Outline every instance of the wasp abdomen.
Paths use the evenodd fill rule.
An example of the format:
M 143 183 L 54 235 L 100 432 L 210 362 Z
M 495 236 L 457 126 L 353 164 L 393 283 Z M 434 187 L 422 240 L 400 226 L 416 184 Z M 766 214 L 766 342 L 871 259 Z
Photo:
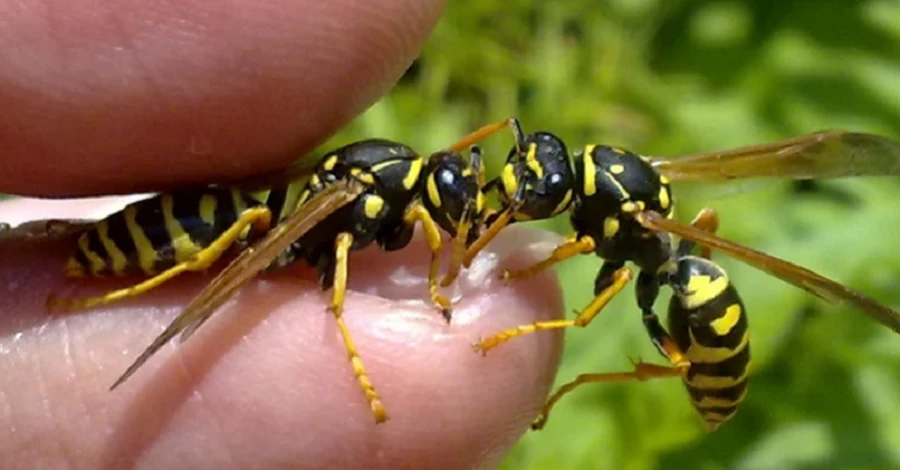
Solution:
M 676 295 L 671 299 L 668 313 L 669 331 L 676 343 L 691 363 L 684 382 L 691 396 L 693 404 L 711 431 L 733 415 L 746 394 L 748 368 L 750 360 L 748 324 L 743 304 L 737 292 L 722 269 L 709 260 L 690 256 L 679 259 L 679 269 L 672 282 Z
M 233 224 L 242 211 L 251 206 L 260 204 L 248 195 L 233 189 L 222 187 L 210 187 L 199 190 L 182 191 L 160 195 L 128 205 L 123 209 L 95 223 L 78 237 L 76 250 L 66 264 L 65 273 L 68 277 L 115 275 L 138 273 L 153 274 L 186 260 L 211 243 Z

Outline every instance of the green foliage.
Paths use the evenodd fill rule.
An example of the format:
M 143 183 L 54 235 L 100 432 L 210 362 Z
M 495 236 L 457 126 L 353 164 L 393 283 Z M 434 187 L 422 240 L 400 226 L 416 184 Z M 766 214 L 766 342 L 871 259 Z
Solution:
M 653 155 L 690 153 L 768 141 L 827 128 L 843 128 L 900 136 L 900 3 L 888 0 L 754 1 L 598 0 L 455 0 L 417 62 L 394 91 L 328 144 L 374 135 L 406 141 L 422 149 L 437 149 L 484 123 L 510 115 L 520 116 L 527 129 L 551 129 L 574 147 L 593 142 L 611 143 Z M 832 306 L 722 255 L 718 258 L 742 292 L 750 315 L 755 367 L 749 395 L 738 415 L 712 435 L 705 432 L 678 380 L 585 387 L 563 400 L 544 431 L 526 435 L 508 458 L 503 468 L 649 469 L 654 468 L 726 469 L 857 469 L 900 468 L 900 343 L 892 333 L 845 307 Z M 818 182 L 811 185 L 780 183 L 724 198 L 701 187 L 679 186 L 679 216 L 687 221 L 702 205 L 712 205 L 723 215 L 721 234 L 832 276 L 893 306 L 900 306 L 900 253 L 894 237 L 900 226 L 900 186 L 896 177 Z M 569 332 L 565 359 L 557 381 L 568 381 L 581 372 L 627 369 L 628 357 L 657 358 L 641 326 L 631 294 L 622 295 L 588 330 Z M 569 311 L 588 303 L 599 259 L 585 256 L 559 266 Z M 506 155 L 509 139 L 495 138 L 485 144 L 487 155 Z M 565 232 L 565 218 L 544 225 Z M 500 157 L 488 163 L 495 175 L 502 164 Z

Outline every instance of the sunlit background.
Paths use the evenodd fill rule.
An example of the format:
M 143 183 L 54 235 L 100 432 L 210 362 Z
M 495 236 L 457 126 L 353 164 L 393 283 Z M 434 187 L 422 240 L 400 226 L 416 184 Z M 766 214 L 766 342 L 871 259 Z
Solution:
M 841 128 L 900 137 L 900 2 L 887 0 L 752 1 L 620 0 L 453 0 L 423 54 L 392 93 L 329 142 L 329 146 L 376 135 L 406 142 L 424 151 L 441 148 L 484 123 L 510 115 L 520 116 L 527 130 L 550 129 L 576 148 L 588 143 L 609 143 L 652 155 L 675 155 L 759 143 L 824 129 Z M 900 469 L 900 339 L 853 310 L 823 303 L 782 282 L 720 255 L 717 260 L 728 270 L 749 309 L 754 361 L 749 394 L 738 414 L 713 434 L 706 433 L 679 380 L 586 386 L 563 400 L 544 431 L 527 434 L 504 463 L 506 469 L 570 468 L 587 469 Z M 698 185 L 676 187 L 680 219 L 689 220 L 704 204 L 717 208 L 723 217 L 720 234 L 825 273 L 895 307 L 900 307 L 900 178 L 873 178 L 800 184 L 785 182 L 730 193 Z M 644 333 L 630 287 L 588 329 L 568 332 L 565 358 L 557 379 L 560 384 L 583 372 L 627 370 L 630 357 L 660 361 Z M 584 255 L 558 267 L 566 293 L 567 311 L 587 305 L 600 259 Z M 497 174 L 511 142 L 505 135 L 485 143 L 491 174 Z M 542 225 L 566 233 L 568 221 L 563 217 Z M 664 313 L 668 295 L 665 289 L 657 310 Z

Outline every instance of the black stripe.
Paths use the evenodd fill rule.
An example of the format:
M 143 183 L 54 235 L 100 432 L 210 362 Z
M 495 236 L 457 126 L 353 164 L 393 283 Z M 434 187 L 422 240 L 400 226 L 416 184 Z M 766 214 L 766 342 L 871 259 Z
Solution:
M 213 194 L 217 201 L 216 207 L 214 213 L 214 222 L 213 231 L 215 235 L 213 239 L 219 236 L 234 224 L 238 217 L 237 210 L 231 189 L 224 189 Z M 249 205 L 253 204 L 247 202 L 247 198 L 244 194 L 239 192 L 239 194 L 245 201 Z
M 699 402 L 704 398 L 715 398 L 724 399 L 736 403 L 745 391 L 747 387 L 747 380 L 743 380 L 735 385 L 730 387 L 719 389 L 703 389 L 692 386 L 688 386 L 687 388 L 690 395 L 695 402 Z
M 84 270 L 86 274 L 92 272 L 91 269 L 92 264 L 84 252 L 79 244 L 76 249 L 73 257 Z M 87 237 L 88 232 L 80 236 L 82 237 Z M 92 229 L 92 231 L 96 229 Z
M 707 408 L 695 407 L 702 415 L 712 414 L 716 414 L 727 418 L 732 415 L 737 411 L 737 406 L 730 406 L 726 407 L 713 407 Z
M 274 223 L 278 220 L 280 220 L 288 192 L 288 186 L 282 186 L 275 188 L 271 188 L 265 200 L 265 204 L 269 209 L 271 211 Z
M 740 352 L 722 361 L 715 363 L 692 363 L 687 375 L 687 380 L 692 380 L 697 375 L 716 377 L 725 377 L 738 378 L 744 375 L 750 360 L 750 346 L 748 343 Z
M 161 195 L 151 199 L 142 201 L 135 205 L 136 212 L 135 217 L 135 221 L 142 230 L 150 242 L 157 256 L 157 260 L 154 268 L 159 269 L 164 269 L 174 264 L 174 251 L 168 231 L 166 230 L 164 217 L 161 204 Z
M 112 271 L 111 267 L 110 256 L 100 238 L 99 231 L 95 228 L 84 234 L 87 238 L 87 248 L 92 252 L 98 256 L 104 261 L 104 266 L 97 273 L 111 273 Z
M 139 263 L 136 246 L 133 238 L 128 230 L 124 215 L 124 210 L 110 215 L 107 219 L 107 224 L 108 228 L 107 235 L 112 242 L 122 251 L 126 258 L 126 268 L 134 268 L 139 267 Z
M 200 217 L 200 203 L 204 193 L 199 191 L 184 191 L 172 194 L 172 213 L 174 217 L 179 223 L 195 245 L 202 247 L 208 246 L 212 242 L 210 226 Z

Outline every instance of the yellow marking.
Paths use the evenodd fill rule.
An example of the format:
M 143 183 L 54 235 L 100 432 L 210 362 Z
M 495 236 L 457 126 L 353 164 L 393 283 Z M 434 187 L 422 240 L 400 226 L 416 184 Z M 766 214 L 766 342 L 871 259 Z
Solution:
M 374 178 L 372 174 L 367 172 L 363 172 L 361 168 L 352 168 L 350 171 L 350 175 L 356 179 L 368 185 L 372 185 L 375 183 Z
M 436 208 L 441 208 L 441 196 L 436 183 L 435 175 L 433 173 L 428 175 L 426 186 L 427 195 L 429 199 Z
M 313 174 L 310 178 L 309 182 L 309 186 L 313 188 L 319 188 L 323 185 L 320 178 L 317 174 Z
M 157 258 L 157 253 L 149 239 L 136 220 L 137 211 L 134 206 L 128 206 L 124 211 L 124 218 L 130 235 L 135 245 L 138 256 L 140 268 L 147 274 L 155 274 L 155 265 Z
M 531 216 L 525 213 L 521 212 L 515 212 L 513 215 L 514 220 L 522 222 L 532 220 Z
M 501 180 L 504 187 L 507 200 L 512 200 L 518 188 L 518 182 L 515 173 L 513 164 L 506 164 L 503 169 L 501 175 Z
M 596 179 L 596 166 L 592 154 L 596 145 L 587 145 L 584 151 L 583 164 L 584 184 L 583 191 L 586 196 L 591 196 L 597 192 Z
M 660 182 L 664 185 L 666 185 L 670 184 L 670 179 L 664 175 L 660 175 L 659 178 Z
M 311 194 L 310 190 L 305 188 L 304 188 L 299 197 L 296 204 L 296 210 L 302 207 L 308 200 Z
M 198 251 L 202 248 L 193 243 L 190 237 L 184 230 L 180 222 L 173 213 L 173 196 L 164 193 L 161 197 L 161 203 L 165 228 L 169 236 L 171 245 L 174 250 L 174 259 L 179 262 L 186 261 Z
M 335 167 L 339 160 L 339 156 L 333 154 L 325 158 L 322 164 L 322 168 L 326 171 L 330 172 L 334 170 Z
M 625 166 L 620 164 L 615 164 L 610 166 L 609 170 L 612 174 L 617 175 L 622 174 L 625 170 Z
M 659 195 L 660 207 L 664 209 L 668 209 L 670 205 L 671 201 L 670 200 L 669 193 L 665 186 L 660 187 Z
M 636 202 L 639 211 L 643 211 L 646 209 L 646 205 L 644 201 L 638 201 Z
M 746 396 L 748 388 L 745 388 L 739 396 L 733 401 L 726 398 L 704 396 L 701 400 L 698 401 L 691 398 L 691 400 L 695 407 L 703 409 L 722 407 L 734 407 L 740 404 Z
M 560 213 L 566 209 L 569 205 L 571 201 L 572 197 L 572 190 L 567 190 L 562 200 L 553 210 L 552 215 L 556 215 Z
M 479 191 L 476 196 L 475 205 L 475 209 L 477 214 L 481 214 L 483 212 L 485 205 L 485 199 L 484 194 L 480 191 Z
M 606 171 L 602 172 L 611 183 L 616 187 L 619 192 L 622 199 L 630 199 L 630 194 L 616 177 L 610 173 Z
M 713 279 L 708 275 L 694 275 L 689 278 L 686 288 L 686 293 L 680 299 L 683 306 L 687 309 L 694 309 L 703 306 L 716 298 L 726 290 L 729 284 L 727 276 L 723 275 Z
M 736 378 L 728 376 L 716 376 L 696 375 L 690 380 L 686 377 L 684 378 L 684 382 L 693 388 L 705 390 L 716 389 L 722 389 L 732 387 L 746 380 L 747 374 L 745 370 L 745 373 Z
M 64 275 L 67 277 L 85 277 L 85 267 L 80 264 L 76 258 L 72 255 L 67 261 L 66 265 L 64 269 Z
M 618 147 L 614 147 L 610 146 L 611 147 L 607 147 L 614 153 L 620 155 L 624 155 L 626 152 L 622 149 Z
M 620 226 L 620 223 L 618 219 L 614 217 L 607 217 L 604 221 L 604 238 L 608 240 L 613 238 L 618 231 Z
M 723 362 L 741 353 L 747 346 L 749 342 L 749 332 L 745 332 L 738 345 L 733 348 L 723 347 L 708 347 L 699 343 L 694 336 L 692 331 L 689 330 L 689 335 L 691 342 L 685 354 L 692 363 L 697 363 L 714 364 Z
M 88 234 L 81 235 L 77 242 L 78 248 L 90 262 L 89 270 L 95 274 L 103 270 L 106 266 L 104 259 L 97 253 L 93 252 L 89 247 L 88 238 Z
M 201 198 L 199 204 L 199 216 L 204 223 L 211 226 L 215 224 L 215 213 L 217 206 L 217 200 L 212 194 L 204 194 Z
M 407 173 L 402 182 L 404 188 L 408 190 L 412 189 L 421 176 L 421 172 L 424 160 L 421 158 L 416 158 L 410 162 L 410 166 Z
M 742 310 L 739 304 L 733 304 L 727 308 L 723 316 L 710 322 L 710 326 L 715 333 L 720 336 L 725 336 L 731 331 L 738 322 L 742 314 Z
M 273 214 L 274 219 L 272 224 L 276 226 L 278 222 L 285 220 L 301 206 L 305 201 L 304 195 L 308 196 L 308 192 L 305 187 L 305 186 L 298 182 L 292 182 L 285 189 L 285 200 L 280 213 L 278 214 Z
M 730 416 L 723 415 L 719 413 L 710 412 L 703 410 L 702 415 L 704 420 L 707 424 L 707 428 L 711 431 L 713 431 L 722 423 L 730 418 Z M 732 413 L 737 410 L 735 409 Z
M 629 201 L 624 203 L 621 205 L 621 211 L 627 213 L 634 213 L 638 211 L 638 206 L 633 201 Z
M 544 175 L 543 169 L 540 163 L 536 158 L 537 144 L 535 143 L 531 143 L 526 154 L 526 164 L 529 169 L 535 174 L 538 179 L 542 179 Z
M 107 220 L 101 220 L 96 226 L 98 237 L 105 249 L 109 258 L 112 262 L 111 268 L 114 273 L 120 274 L 125 270 L 127 263 L 127 257 L 119 248 L 112 239 L 108 236 L 108 224 Z
M 470 168 L 464 168 L 461 172 L 461 176 L 464 177 L 470 177 L 474 174 L 472 169 Z
M 252 194 L 254 198 L 260 201 L 267 201 L 270 196 L 272 192 L 271 188 L 264 190 L 253 191 Z M 240 192 L 234 189 L 231 190 L 232 200 L 236 200 L 235 197 L 239 197 Z
M 401 159 L 390 159 L 375 164 L 370 167 L 370 171 L 373 173 L 379 173 L 385 169 L 395 165 L 400 164 L 405 161 Z
M 364 209 L 364 213 L 367 218 L 372 219 L 376 219 L 380 214 L 383 208 L 385 203 L 384 199 L 379 196 L 375 195 L 371 195 L 365 198 Z
M 230 192 L 235 213 L 238 214 L 243 213 L 247 208 L 242 192 L 234 188 L 232 188 Z

